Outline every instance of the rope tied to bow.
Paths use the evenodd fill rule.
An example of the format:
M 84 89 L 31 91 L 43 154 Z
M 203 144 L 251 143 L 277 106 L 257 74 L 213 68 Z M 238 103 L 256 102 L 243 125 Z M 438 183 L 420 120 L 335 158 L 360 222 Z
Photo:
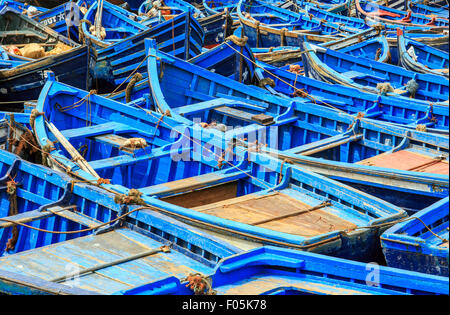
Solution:
M 143 193 L 136 189 L 130 189 L 128 193 L 128 195 L 122 194 L 117 194 L 114 198 L 114 202 L 118 204 L 133 205 L 139 205 L 144 206 L 146 205 L 145 201 L 141 198 L 142 194 Z
M 127 85 L 125 89 L 125 93 L 126 101 L 127 103 L 131 101 L 131 93 L 136 83 L 143 79 L 143 77 L 141 73 L 137 72 L 138 73 L 135 73 Z
M 110 179 L 98 178 L 97 181 L 97 185 L 106 184 L 111 184 Z
M 248 38 L 247 36 L 241 37 L 243 38 L 238 37 L 235 35 L 231 35 L 226 38 L 226 40 L 230 40 L 232 42 L 236 45 L 241 47 L 245 46 L 248 40 Z
M 45 166 L 50 167 L 50 164 L 48 158 L 49 154 L 53 151 L 56 150 L 53 143 L 51 142 L 49 142 L 43 146 L 41 152 L 42 160 L 42 164 Z
M 212 289 L 211 279 L 199 273 L 194 273 L 196 274 L 190 274 L 184 279 L 181 280 L 184 281 L 182 282 L 187 281 L 186 287 L 188 287 L 193 291 L 195 295 L 216 295 L 216 291 Z
M 30 114 L 30 125 L 32 128 L 33 131 L 35 127 L 35 119 L 39 116 L 41 116 L 45 114 L 42 112 L 40 112 L 36 109 L 32 109 L 31 113 Z
M 17 215 L 18 213 L 17 200 L 17 183 L 11 177 L 11 180 L 6 183 L 7 188 L 6 191 L 8 196 L 9 204 L 9 216 Z M 13 225 L 12 228 L 12 236 L 7 242 L 6 246 L 5 251 L 9 251 L 14 250 L 18 239 L 19 233 L 17 226 L 18 225 Z
M 263 88 L 267 85 L 271 86 L 273 88 L 275 87 L 275 83 L 273 79 L 267 77 L 262 79 L 261 79 L 258 84 L 259 87 Z
M 82 30 L 82 26 L 80 25 L 78 29 L 79 31 L 78 38 L 79 36 L 79 42 L 85 44 L 86 44 L 84 35 Z M 85 23 L 88 25 L 88 30 L 92 25 L 91 21 L 86 19 L 82 19 L 81 21 L 80 19 L 80 24 Z

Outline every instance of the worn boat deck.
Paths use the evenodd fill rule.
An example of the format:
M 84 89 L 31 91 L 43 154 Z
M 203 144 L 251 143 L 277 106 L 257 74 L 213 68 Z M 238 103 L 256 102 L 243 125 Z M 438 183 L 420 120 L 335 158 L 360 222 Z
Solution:
M 197 207 L 192 208 L 193 210 L 223 218 L 260 227 L 306 237 L 311 237 L 336 230 L 355 229 L 356 225 L 335 215 L 330 212 L 331 207 L 325 207 L 318 209 L 310 209 L 318 205 L 309 205 L 280 192 L 274 192 L 262 195 L 257 193 L 233 198 Z M 286 217 L 285 216 L 294 213 L 298 214 Z
M 409 150 L 400 150 L 392 153 L 385 153 L 364 160 L 357 163 L 363 165 L 380 167 L 391 168 L 401 170 L 424 172 L 438 174 L 449 175 L 449 165 L 448 161 L 438 159 Z
M 276 292 L 285 289 L 295 291 L 300 291 L 306 294 L 317 294 L 356 295 L 372 294 L 374 293 L 363 289 L 357 290 L 353 287 L 341 284 L 337 285 L 332 281 L 328 283 L 305 277 L 303 282 L 298 279 L 280 275 L 276 276 L 270 275 L 265 276 L 259 275 L 255 277 L 250 277 L 239 283 L 234 283 L 231 285 L 215 288 L 219 295 L 253 295 L 270 294 L 270 291 Z
M 160 248 L 162 244 L 135 231 L 127 229 L 120 229 L 102 234 L 87 236 L 47 246 L 0 258 L 0 269 L 13 272 L 19 272 L 27 276 L 34 276 L 46 280 L 52 280 L 59 277 L 66 276 L 74 272 L 134 255 L 154 249 Z M 79 283 L 75 286 L 83 289 L 106 294 L 110 294 L 120 290 L 129 289 L 171 275 L 177 276 L 181 278 L 195 271 L 207 274 L 213 270 L 204 265 L 172 249 L 169 253 L 161 252 L 131 261 L 98 270 L 68 281 L 62 281 L 61 284 Z

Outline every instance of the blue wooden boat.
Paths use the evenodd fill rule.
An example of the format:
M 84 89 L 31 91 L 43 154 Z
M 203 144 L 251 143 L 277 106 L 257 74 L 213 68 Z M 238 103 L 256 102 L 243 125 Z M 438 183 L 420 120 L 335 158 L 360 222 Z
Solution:
M 421 14 L 412 13 L 411 11 L 407 12 L 386 7 L 379 4 L 363 0 L 355 0 L 357 14 L 363 19 L 395 25 L 408 26 L 421 26 L 435 28 L 448 29 L 449 25 L 448 19 L 444 19 L 437 17 L 431 17 Z
M 408 3 L 408 9 L 415 13 L 427 15 L 429 16 L 434 15 L 438 16 L 442 18 L 449 19 L 449 7 L 447 2 L 445 6 L 435 7 L 427 5 L 415 1 L 411 1 L 409 2 Z
M 375 20 L 368 21 L 362 18 L 345 16 L 324 10 L 319 8 L 315 5 L 307 4 L 309 5 L 305 5 L 304 11 L 308 14 L 313 16 L 318 19 L 322 19 L 330 22 L 335 23 L 342 25 L 350 26 L 357 29 L 367 29 L 375 25 L 383 27 L 386 31 L 394 30 L 400 26 L 395 24 L 385 23 L 381 21 Z M 428 30 L 438 32 L 442 31 L 442 28 L 438 28 L 431 26 L 424 26 L 410 25 L 406 24 L 401 26 L 405 30 L 410 32 L 416 30 Z
M 126 0 L 126 3 L 128 3 L 130 11 L 136 12 L 140 9 L 139 8 L 145 0 Z
M 332 23 L 343 25 L 357 29 L 361 29 L 361 30 L 370 28 L 370 26 L 366 24 L 364 20 L 359 18 L 351 17 L 330 12 L 326 10 L 322 10 L 317 7 L 313 5 L 306 5 L 303 10 L 309 15 L 311 15 L 320 20 L 322 19 Z
M 364 117 L 399 125 L 409 128 L 420 129 L 424 129 L 430 132 L 435 132 L 448 134 L 449 110 L 447 106 L 427 104 L 421 101 L 411 99 L 365 93 L 357 89 L 345 86 L 326 83 L 288 71 L 290 66 L 279 68 L 258 62 L 258 64 L 264 68 L 264 76 L 274 80 L 274 90 L 287 96 L 292 97 L 298 95 L 304 95 L 303 99 L 307 99 L 308 94 L 316 103 L 348 112 L 354 114 L 361 113 Z M 304 91 L 307 95 L 300 92 Z
M 156 51 L 149 51 L 153 59 L 149 59 L 150 84 L 145 80 L 138 84 L 132 96 L 130 105 L 153 109 L 163 112 L 170 112 L 171 116 L 187 124 L 197 123 L 222 125 L 227 139 L 250 139 L 268 145 L 267 153 L 300 165 L 307 169 L 347 183 L 380 198 L 412 211 L 424 208 L 435 200 L 445 197 L 448 192 L 448 137 L 430 135 L 393 126 L 388 126 L 369 119 L 360 119 L 355 125 L 355 117 L 300 100 L 296 101 L 277 97 L 272 97 L 262 90 L 241 84 L 217 74 L 221 73 L 233 78 L 239 71 L 230 74 L 229 69 L 215 68 L 217 63 L 216 52 L 212 51 L 199 56 L 200 65 L 206 66 L 209 62 L 214 69 L 214 74 L 198 67 L 171 58 Z M 192 82 L 189 89 L 181 89 L 182 84 L 174 82 L 173 77 L 181 77 L 188 82 Z M 332 121 L 327 128 L 320 131 L 311 122 Z M 162 63 L 165 75 L 160 76 L 161 72 L 154 71 L 158 59 Z M 121 93 L 114 96 L 115 100 L 125 102 L 125 94 Z M 391 162 L 400 157 L 405 161 L 400 165 L 396 165 Z M 220 54 L 225 55 L 227 44 L 223 44 Z M 260 113 L 264 113 L 265 121 L 256 119 Z M 355 134 L 371 136 L 366 141 L 365 136 L 351 137 Z M 264 133 L 264 125 L 269 125 Z M 442 155 L 443 159 L 434 160 Z M 231 50 L 230 57 L 235 55 Z
M 96 64 L 91 68 L 91 72 L 94 79 L 94 85 L 100 93 L 106 91 L 110 92 L 118 86 L 125 83 L 129 83 L 136 73 L 140 73 L 143 79 L 147 77 L 147 67 L 144 61 L 145 55 L 144 38 L 154 38 L 157 42 L 160 50 L 174 55 L 183 59 L 190 59 L 200 54 L 202 50 L 204 34 L 200 25 L 189 13 L 183 13 L 170 20 L 157 25 L 150 29 L 139 33 L 124 40 L 97 51 Z
M 449 56 L 447 52 L 442 51 L 405 37 L 402 31 L 398 29 L 398 52 L 401 65 L 406 69 L 416 72 L 423 73 L 427 73 L 444 76 L 448 78 L 449 74 L 448 70 L 449 66 Z
M 280 3 L 275 3 L 276 6 L 296 12 L 299 12 L 304 6 L 309 5 L 313 5 L 322 10 L 325 10 L 332 13 L 336 13 L 345 16 L 349 16 L 349 10 L 352 6 L 353 0 L 323 0 L 319 1 L 311 0 L 287 0 Z
M 234 31 L 237 27 L 235 23 L 231 17 L 228 12 L 218 13 L 219 14 L 212 15 L 197 19 L 203 29 L 204 33 L 204 48 L 211 48 L 223 42 L 225 38 L 232 35 Z
M 92 50 L 87 46 L 81 46 L 50 29 L 23 15 L 18 13 L 14 10 L 7 7 L 3 7 L 0 12 L 0 28 L 3 30 L 0 35 L 2 40 L 2 45 L 13 45 L 17 47 L 24 47 L 28 44 L 35 43 L 39 44 L 43 49 L 45 55 L 38 59 L 33 59 L 10 54 L 8 59 L 22 61 L 22 64 L 13 64 L 13 67 L 0 70 L 0 102 L 5 103 L 7 105 L 20 107 L 22 102 L 37 99 L 44 83 L 43 71 L 48 70 L 54 71 L 58 80 L 86 90 L 90 86 L 88 66 L 91 58 Z M 64 46 L 62 52 L 58 50 L 58 46 Z M 57 55 L 50 51 L 54 49 L 57 50 Z M 63 50 L 69 48 L 69 50 Z
M 188 1 L 189 7 L 181 6 L 185 9 L 180 11 L 190 11 L 196 16 L 195 18 L 200 24 L 202 26 L 205 37 L 204 40 L 204 47 L 208 49 L 214 47 L 219 44 L 223 42 L 225 38 L 233 34 L 233 31 L 237 28 L 236 21 L 233 20 L 229 12 L 218 12 L 215 14 L 208 14 L 201 0 L 196 1 Z M 195 8 L 194 10 L 189 6 L 193 6 Z M 177 6 L 175 1 L 173 5 Z
M 70 1 L 55 7 L 39 14 L 33 18 L 42 24 L 51 28 L 62 35 L 76 41 L 79 41 L 79 33 L 80 31 L 78 27 L 80 21 L 84 18 L 84 14 L 87 12 L 88 8 L 91 4 L 95 2 L 94 0 L 80 0 L 76 1 Z M 69 17 L 72 24 L 68 25 L 65 17 Z
M 6 6 L 17 11 L 17 12 L 28 15 L 28 17 L 32 17 L 36 14 L 42 13 L 48 10 L 48 9 L 38 6 L 30 5 L 26 3 L 16 1 L 12 0 L 0 0 L 0 8 L 4 6 Z
M 428 0 L 426 5 L 425 1 L 419 0 L 404 1 L 392 0 L 379 0 L 374 2 L 376 2 L 387 7 L 399 10 L 406 11 L 410 10 L 414 13 L 416 13 L 430 16 L 433 15 L 448 19 L 449 17 L 448 8 L 448 4 L 445 0 L 435 1 L 434 3 L 430 3 Z
M 145 202 L 159 211 L 204 229 L 212 230 L 213 235 L 240 248 L 258 247 L 262 244 L 272 244 L 330 254 L 348 258 L 372 259 L 377 253 L 378 224 L 387 223 L 405 216 L 405 212 L 398 207 L 321 176 L 308 172 L 272 157 L 238 147 L 230 160 L 224 153 L 229 144 L 220 130 L 184 126 L 176 127 L 174 119 L 151 111 L 125 105 L 92 94 L 87 102 L 88 93 L 51 80 L 44 87 L 37 106 L 73 146 L 81 151 L 86 147 L 85 159 L 95 173 L 75 161 L 70 161 L 70 155 L 60 143 L 55 143 L 49 155 L 72 174 L 89 181 L 110 178 L 110 184 L 105 183 L 101 186 L 114 190 L 122 186 L 138 189 L 146 197 Z M 41 146 L 46 149 L 55 140 L 54 129 L 40 115 L 35 122 L 36 135 Z M 147 145 L 134 150 L 126 145 L 126 138 L 144 138 Z M 77 101 L 80 106 L 70 106 Z M 375 226 L 368 229 L 361 226 Z
M 412 216 L 410 220 L 396 224 L 385 232 L 381 237 L 381 242 L 386 261 L 389 266 L 425 273 L 443 276 L 448 278 L 449 274 L 449 232 L 448 228 L 449 224 L 449 196 Z
M 335 50 L 360 58 L 366 58 L 382 62 L 390 62 L 392 58 L 391 56 L 389 44 L 385 36 L 380 36 L 378 32 L 372 29 L 366 31 L 353 36 L 350 36 L 344 39 L 329 42 L 321 44 L 320 46 Z M 272 48 L 251 48 L 257 58 L 260 61 L 280 67 L 290 64 L 298 64 L 302 70 L 303 66 L 301 63 L 301 53 L 303 49 L 299 47 L 283 47 Z M 234 33 L 239 35 L 239 29 Z
M 298 34 L 306 36 L 309 41 L 317 43 L 321 43 L 342 38 L 344 32 L 356 33 L 356 30 L 344 28 L 336 24 L 330 23 L 324 23 L 318 19 L 273 6 L 262 1 L 256 0 L 249 2 L 246 0 L 241 0 L 237 7 L 237 13 L 245 34 L 251 47 L 258 47 L 298 46 Z
M 0 210 L 0 292 L 9 294 L 64 293 L 85 293 L 110 294 L 116 291 L 129 289 L 163 277 L 174 276 L 180 277 L 190 272 L 211 273 L 219 260 L 238 252 L 238 249 L 173 219 L 132 204 L 121 204 L 114 201 L 117 193 L 112 193 L 88 184 L 75 182 L 71 177 L 44 167 L 26 162 L 7 152 L 0 150 L 1 205 Z M 80 274 L 72 280 L 69 275 L 76 271 Z M 42 285 L 30 286 L 37 278 Z M 16 200 L 17 208 L 12 205 L 12 197 Z M 28 226 L 13 225 L 18 221 Z M 89 267 L 91 272 L 83 274 Z M 39 260 L 42 264 L 35 264 Z M 61 293 L 58 289 L 64 289 Z
M 217 1 L 211 0 L 202 0 L 202 3 L 205 10 L 208 15 L 212 15 L 226 11 L 228 11 L 228 12 L 236 17 L 236 15 L 235 11 L 238 4 L 240 0 L 221 0 Z
M 256 70 L 254 58 L 251 49 L 246 45 L 242 45 L 243 41 L 233 36 L 226 39 L 224 43 L 213 48 L 189 60 L 189 62 L 203 68 L 226 77 L 228 77 L 245 84 L 252 84 L 255 80 L 255 72 Z
M 181 279 L 174 277 L 168 277 L 143 286 L 117 292 L 114 294 L 127 295 L 147 294 L 182 295 L 190 295 L 195 293 L 190 289 L 191 281 L 206 278 L 210 284 L 209 292 L 219 295 L 340 295 L 395 295 L 400 294 L 429 295 L 433 294 L 448 295 L 448 278 L 428 275 L 381 266 L 377 267 L 351 261 L 305 252 L 295 251 L 276 247 L 266 246 L 226 258 L 217 265 L 213 273 L 209 275 L 192 276 Z M 367 279 L 368 274 L 376 268 L 379 272 L 379 283 Z M 204 290 L 203 295 L 208 291 Z
M 147 0 L 141 4 L 137 13 L 141 16 L 146 16 L 155 17 L 159 15 L 165 19 L 169 19 L 175 16 L 184 12 L 191 12 L 195 18 L 203 18 L 207 16 L 204 13 L 193 5 L 188 2 L 181 0 L 173 0 L 155 1 Z
M 122 8 L 123 13 L 118 7 L 106 1 L 101 0 L 92 4 L 87 11 L 81 24 L 81 31 L 83 37 L 83 41 L 88 40 L 97 49 L 105 48 L 114 43 L 115 43 L 149 29 L 150 28 L 139 22 L 139 17 L 123 9 Z M 103 4 L 101 12 L 101 30 L 98 36 L 90 31 L 95 25 L 96 14 L 99 3 Z
M 365 92 L 380 94 L 386 94 L 390 92 L 395 96 L 403 96 L 431 102 L 444 102 L 448 100 L 449 96 L 449 81 L 445 77 L 429 74 L 423 74 L 410 71 L 400 67 L 366 59 L 361 60 L 349 55 L 329 49 L 325 49 L 319 46 L 307 42 L 303 42 L 303 50 L 302 61 L 305 69 L 305 73 L 310 77 L 329 83 L 353 87 Z

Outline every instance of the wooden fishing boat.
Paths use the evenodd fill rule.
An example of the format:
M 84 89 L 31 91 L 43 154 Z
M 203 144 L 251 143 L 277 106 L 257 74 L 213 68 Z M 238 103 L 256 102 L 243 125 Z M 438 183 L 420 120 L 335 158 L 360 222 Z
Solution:
M 239 0 L 222 0 L 218 1 L 210 0 L 202 0 L 202 3 L 205 10 L 208 15 L 213 15 L 222 12 L 227 11 L 231 13 L 235 10 L 239 2 Z
M 22 102 L 37 99 L 44 83 L 43 72 L 49 70 L 54 72 L 58 81 L 64 82 L 83 89 L 88 89 L 90 85 L 89 73 L 88 69 L 92 51 L 88 46 L 81 46 L 31 19 L 5 6 L 0 12 L 0 28 L 5 31 L 1 31 L 2 44 L 26 49 L 31 44 L 39 44 L 39 50 L 40 58 L 35 59 L 9 54 L 10 59 L 26 61 L 22 64 L 6 69 L 0 70 L 0 102 L 20 108 Z
M 24 3 L 12 0 L 0 0 L 0 8 L 3 6 L 7 6 L 10 8 L 15 10 L 20 13 L 27 15 L 28 17 L 32 17 L 37 14 L 42 13 L 48 10 L 48 9 L 39 6 L 31 5 L 27 3 Z
M 233 78 L 239 71 L 230 75 L 230 69 L 223 70 L 218 67 L 214 74 L 192 65 L 175 61 L 155 51 L 150 51 L 154 59 L 149 61 L 149 70 L 159 59 L 167 77 L 161 77 L 160 73 L 150 71 L 150 88 L 146 80 L 136 85 L 129 105 L 154 109 L 163 112 L 170 112 L 171 116 L 187 124 L 198 123 L 215 126 L 225 132 L 225 137 L 229 139 L 252 139 L 247 142 L 259 141 L 261 151 L 298 164 L 307 169 L 344 182 L 404 208 L 411 212 L 424 208 L 434 201 L 444 197 L 448 194 L 448 137 L 434 136 L 394 126 L 387 126 L 379 122 L 368 119 L 357 118 L 301 100 L 292 102 L 288 99 L 270 97 L 262 90 L 239 84 L 219 75 L 221 73 Z M 217 61 L 216 56 L 217 52 L 212 51 L 198 56 L 203 67 L 216 69 Z M 173 77 L 181 77 L 192 83 L 189 90 L 181 90 L 181 83 L 174 82 Z M 333 121 L 327 128 L 319 131 L 315 125 L 321 121 Z M 392 164 L 389 160 L 396 158 L 403 155 L 403 165 Z M 113 96 L 116 101 L 125 102 L 124 92 Z M 225 47 L 219 51 L 222 55 L 226 53 Z M 264 114 L 265 120 L 256 119 Z M 352 138 L 353 134 L 363 135 Z M 270 146 L 264 150 L 264 144 Z M 229 57 L 236 56 L 230 52 Z M 158 96 L 152 98 L 148 94 Z
M 431 17 L 420 14 L 412 13 L 411 11 L 407 12 L 386 7 L 369 1 L 361 0 L 355 0 L 357 14 L 362 18 L 376 22 L 406 26 L 424 26 L 430 28 L 435 28 L 448 29 L 449 23 L 448 19 L 444 19 L 437 17 Z
M 322 19 L 332 23 L 335 23 L 339 25 L 343 25 L 357 29 L 361 29 L 362 30 L 370 28 L 370 26 L 366 24 L 364 20 L 359 18 L 351 17 L 330 12 L 326 10 L 319 9 L 318 7 L 311 5 L 307 5 L 303 8 L 307 15 L 308 14 L 320 20 Z
M 33 18 L 42 24 L 51 28 L 62 35 L 78 42 L 79 40 L 79 33 L 80 31 L 78 27 L 79 23 L 84 17 L 84 13 L 86 13 L 88 8 L 91 4 L 95 2 L 94 0 L 80 0 L 76 1 L 70 1 L 55 7 L 39 14 L 34 17 Z M 66 18 L 70 18 L 71 23 L 67 24 Z
M 42 115 L 36 118 L 35 126 L 38 142 L 46 149 L 57 137 L 65 144 L 56 143 L 49 154 L 67 170 L 86 180 L 110 179 L 110 183 L 101 186 L 118 190 L 118 185 L 137 189 L 148 197 L 145 202 L 162 212 L 200 227 L 210 229 L 215 236 L 224 240 L 228 239 L 239 248 L 256 247 L 266 243 L 331 254 L 349 258 L 372 259 L 377 253 L 378 228 L 361 229 L 357 226 L 370 226 L 390 222 L 405 216 L 405 212 L 398 207 L 321 176 L 308 172 L 277 159 L 237 146 L 229 159 L 226 150 L 230 144 L 219 130 L 180 125 L 176 128 L 174 120 L 167 116 L 129 106 L 95 95 L 88 97 L 88 93 L 51 80 L 44 87 L 37 107 L 54 125 L 46 124 Z M 75 148 L 86 145 L 85 164 L 80 160 L 70 162 L 70 155 L 75 153 L 68 144 Z M 129 137 L 145 139 L 146 145 L 138 147 L 128 147 L 125 142 Z M 80 106 L 60 108 L 58 104 L 72 104 L 76 102 Z M 93 125 L 86 127 L 86 120 Z M 316 222 L 313 228 L 309 222 Z
M 448 19 L 449 17 L 448 8 L 448 4 L 445 0 L 437 1 L 441 3 L 436 2 L 434 6 L 432 5 L 428 5 L 424 2 L 420 0 L 405 1 L 393 0 L 379 0 L 375 2 L 386 7 L 388 7 L 399 10 L 406 11 L 410 10 L 411 12 L 429 16 L 433 15 Z
M 449 232 L 448 228 L 449 222 L 449 196 L 412 216 L 410 220 L 399 223 L 387 230 L 381 237 L 381 242 L 386 261 L 389 266 L 399 268 L 431 274 L 443 276 L 448 278 L 449 272 Z
M 213 15 L 207 16 L 203 18 L 199 18 L 197 19 L 203 29 L 204 33 L 204 48 L 211 48 L 223 42 L 225 38 L 232 35 L 237 26 L 236 24 L 228 13 L 229 12 L 223 12 Z
M 380 36 L 380 32 L 373 29 L 368 30 L 340 40 L 328 42 L 320 45 L 320 46 L 335 50 L 360 58 L 366 58 L 375 60 L 381 62 L 390 62 L 391 60 L 390 46 L 385 36 Z M 303 49 L 299 47 L 279 47 L 275 48 L 251 48 L 256 58 L 261 61 L 278 67 L 282 67 L 288 64 L 297 64 L 302 68 L 303 66 L 300 62 Z M 236 30 L 235 34 L 239 32 Z
M 431 6 L 416 2 L 417 1 L 409 1 L 408 4 L 408 9 L 415 13 L 422 14 L 430 16 L 434 15 L 442 18 L 449 19 L 449 7 L 447 2 L 444 6 L 436 7 Z
M 184 12 L 189 12 L 196 18 L 203 18 L 207 16 L 204 13 L 193 5 L 188 2 L 181 0 L 171 0 L 155 1 L 147 0 L 141 4 L 138 11 L 139 16 L 147 16 L 154 17 L 160 15 L 165 19 L 169 19 L 175 16 Z
M 0 216 L 0 278 L 0 292 L 9 294 L 46 292 L 55 294 L 68 293 L 110 294 L 116 291 L 124 290 L 169 276 L 180 277 L 192 272 L 211 273 L 215 265 L 220 259 L 238 253 L 238 249 L 180 222 L 131 203 L 125 204 L 116 203 L 115 194 L 85 183 L 74 182 L 73 178 L 45 167 L 26 162 L 7 152 L 0 150 L 0 174 L 2 182 Z M 13 196 L 16 200 L 16 208 L 11 201 Z M 14 225 L 16 221 L 27 226 Z M 75 278 L 69 276 L 77 271 Z
M 307 94 L 314 99 L 316 103 L 348 112 L 354 114 L 364 115 L 364 117 L 412 128 L 434 132 L 448 134 L 448 123 L 449 111 L 448 106 L 428 104 L 414 99 L 378 95 L 371 93 L 365 93 L 357 89 L 346 86 L 326 83 L 318 80 L 300 75 L 294 72 L 289 72 L 289 66 L 278 68 L 259 62 L 257 63 L 264 68 L 264 76 L 274 80 L 274 90 L 285 95 L 290 97 L 303 95 L 307 100 Z
M 279 4 L 275 4 L 276 6 L 296 12 L 299 12 L 304 6 L 309 5 L 313 5 L 321 10 L 325 10 L 332 13 L 336 13 L 345 16 L 349 16 L 351 7 L 354 0 L 323 0 L 319 1 L 311 0 L 288 0 Z
M 381 266 L 376 266 L 380 276 L 380 282 L 375 285 L 371 281 L 367 281 L 368 265 L 356 262 L 329 257 L 312 253 L 295 251 L 271 246 L 266 246 L 226 258 L 217 265 L 213 274 L 187 277 L 181 280 L 175 277 L 168 277 L 142 287 L 121 291 L 115 294 L 133 295 L 140 294 L 175 294 L 190 295 L 194 293 L 189 287 L 192 282 L 199 279 L 207 279 L 210 286 L 209 291 L 204 289 L 204 294 L 213 292 L 218 295 L 301 295 L 305 294 L 322 295 L 364 295 L 431 294 L 448 295 L 448 278 L 429 275 Z
M 99 92 L 110 92 L 118 86 L 131 81 L 136 73 L 140 73 L 143 79 L 147 77 L 147 67 L 144 61 L 145 55 L 144 38 L 154 38 L 157 42 L 160 50 L 174 55 L 183 59 L 190 59 L 200 54 L 202 50 L 204 34 L 200 25 L 192 16 L 187 13 L 183 13 L 170 20 L 157 25 L 150 29 L 137 34 L 117 43 L 111 45 L 103 49 L 97 50 L 97 54 L 95 66 L 91 68 L 91 72 L 94 79 L 94 85 Z
M 140 9 L 139 8 L 145 0 L 126 0 L 126 2 L 129 6 L 129 9 L 134 12 L 136 12 Z
M 410 39 L 404 36 L 403 32 L 399 28 L 398 33 L 398 45 L 399 59 L 402 66 L 406 69 L 416 72 L 423 73 L 427 73 L 449 77 L 449 55 L 445 52 L 423 44 L 419 42 Z
M 252 50 L 239 38 L 233 36 L 226 39 L 226 42 L 213 48 L 189 60 L 189 62 L 210 71 L 240 82 L 246 84 L 251 84 L 255 82 L 255 65 Z
M 247 0 L 241 0 L 237 7 L 237 13 L 245 35 L 251 47 L 258 47 L 298 46 L 298 35 L 305 35 L 309 41 L 317 43 L 323 43 L 343 37 L 342 32 L 356 32 L 355 30 L 345 29 L 336 24 L 328 23 L 324 23 L 316 18 L 312 18 L 270 5 L 262 1 L 256 0 L 249 3 Z
M 127 13 L 120 12 L 120 8 L 106 1 L 101 0 L 94 3 L 90 6 L 83 19 L 81 25 L 81 33 L 83 37 L 83 41 L 88 40 L 97 49 L 105 48 L 110 45 L 149 29 L 150 28 L 139 22 L 139 17 L 123 9 L 121 9 Z M 97 18 L 97 9 L 99 4 L 102 4 L 101 16 Z M 96 27 L 99 29 L 91 32 L 91 29 Z
M 444 102 L 448 100 L 449 96 L 449 81 L 445 77 L 429 74 L 425 74 L 413 72 L 400 67 L 366 59 L 360 60 L 349 55 L 329 49 L 325 49 L 319 46 L 307 42 L 303 42 L 303 52 L 302 59 L 306 74 L 310 77 L 330 83 L 353 87 L 365 92 L 380 94 L 386 94 L 390 92 L 395 96 L 403 96 L 431 102 Z

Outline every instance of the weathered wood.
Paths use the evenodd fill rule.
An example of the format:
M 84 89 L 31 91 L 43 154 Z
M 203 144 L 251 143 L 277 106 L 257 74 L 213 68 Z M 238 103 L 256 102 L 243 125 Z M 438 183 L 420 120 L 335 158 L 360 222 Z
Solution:
M 54 125 L 54 124 L 50 122 L 46 122 L 46 124 L 50 131 L 51 131 L 61 144 L 68 152 L 72 157 L 73 159 L 77 161 L 80 168 L 94 176 L 98 178 L 100 178 L 100 177 L 84 158 L 81 155 L 71 144 Z

